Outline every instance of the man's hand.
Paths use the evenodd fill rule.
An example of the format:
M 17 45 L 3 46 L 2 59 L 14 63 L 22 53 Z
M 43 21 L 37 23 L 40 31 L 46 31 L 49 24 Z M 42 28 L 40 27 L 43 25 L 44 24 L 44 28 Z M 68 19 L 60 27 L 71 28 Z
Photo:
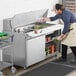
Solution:
M 62 40 L 64 38 L 64 34 L 62 34 L 56 38 L 58 39 L 56 40 Z
M 42 23 L 48 21 L 50 21 L 50 19 L 46 17 L 42 17 L 42 18 L 37 19 L 37 22 L 41 22 Z
M 59 40 L 62 40 L 61 36 L 59 36 L 58 35 L 57 40 L 61 41 Z

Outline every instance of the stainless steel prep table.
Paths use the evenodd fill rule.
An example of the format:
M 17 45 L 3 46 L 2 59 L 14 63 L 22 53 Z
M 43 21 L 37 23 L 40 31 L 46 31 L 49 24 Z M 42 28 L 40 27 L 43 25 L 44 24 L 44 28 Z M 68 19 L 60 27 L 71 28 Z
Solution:
M 61 33 L 62 26 L 58 24 L 53 25 L 53 23 L 51 26 L 51 24 L 47 27 L 40 29 L 37 30 L 37 32 L 39 33 L 35 34 L 34 29 L 30 28 L 32 29 L 29 28 L 35 26 L 36 20 L 36 18 L 45 17 L 47 16 L 48 11 L 47 9 L 43 9 L 41 10 L 33 11 L 24 13 L 18 14 L 13 17 L 8 19 L 4 19 L 3 22 L 3 31 L 9 33 L 13 32 L 14 36 L 13 51 L 14 49 L 14 65 L 16 65 L 21 66 L 25 68 L 41 61 L 47 58 L 49 56 L 46 56 L 45 49 L 46 43 L 45 41 L 46 35 L 51 34 L 56 31 L 60 30 Z M 12 61 L 11 60 L 10 48 L 5 49 L 3 50 L 7 50 L 3 52 L 3 60 L 8 62 Z M 7 54 L 6 52 L 9 50 L 9 51 Z M 12 32 L 11 30 L 12 28 Z

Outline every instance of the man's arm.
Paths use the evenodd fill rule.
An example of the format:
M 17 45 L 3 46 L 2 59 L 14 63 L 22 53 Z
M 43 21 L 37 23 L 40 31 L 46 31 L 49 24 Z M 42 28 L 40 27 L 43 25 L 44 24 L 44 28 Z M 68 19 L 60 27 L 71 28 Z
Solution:
M 48 18 L 51 20 L 49 21 L 53 21 L 56 20 L 60 18 L 60 15 L 56 15 L 53 17 Z
M 41 22 L 52 21 L 56 20 L 60 18 L 60 15 L 56 15 L 53 17 L 42 17 L 39 21 Z
M 61 40 L 65 37 L 64 36 L 68 31 L 70 24 L 69 26 L 70 22 L 70 15 L 68 14 L 69 15 L 65 15 L 63 16 L 64 26 L 62 33 L 60 36 L 58 36 L 57 40 Z

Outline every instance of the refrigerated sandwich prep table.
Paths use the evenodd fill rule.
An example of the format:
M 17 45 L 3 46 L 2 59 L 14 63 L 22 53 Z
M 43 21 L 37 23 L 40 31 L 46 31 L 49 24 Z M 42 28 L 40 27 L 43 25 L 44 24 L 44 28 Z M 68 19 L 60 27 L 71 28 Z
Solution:
M 58 24 L 42 23 L 35 23 L 37 22 L 36 19 L 36 18 L 47 17 L 48 11 L 47 9 L 43 9 L 41 10 L 33 11 L 25 13 L 17 14 L 13 17 L 8 19 L 4 19 L 3 22 L 3 31 L 9 33 L 11 33 L 11 30 L 9 29 L 12 29 L 14 36 L 13 50 L 14 52 L 14 65 L 16 65 L 21 66 L 25 68 L 41 61 L 51 56 L 56 54 L 60 49 L 59 44 L 60 46 L 60 42 L 59 41 L 56 45 L 53 41 L 52 43 L 52 38 L 56 37 L 56 36 L 60 35 L 62 27 L 62 25 Z M 3 51 L 3 60 L 8 62 L 12 61 L 11 60 L 10 48 L 6 48 L 8 49 L 2 49 L 7 51 Z M 52 45 L 53 45 L 51 49 L 53 50 L 52 53 L 50 49 L 49 48 L 48 52 L 47 54 L 45 49 L 49 46 Z M 35 28 L 36 25 L 36 30 Z

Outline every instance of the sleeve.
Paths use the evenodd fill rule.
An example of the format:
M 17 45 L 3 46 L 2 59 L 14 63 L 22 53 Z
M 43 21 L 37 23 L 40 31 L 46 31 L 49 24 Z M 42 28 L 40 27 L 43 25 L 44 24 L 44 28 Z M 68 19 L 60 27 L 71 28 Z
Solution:
M 65 15 L 63 16 L 64 26 L 62 33 L 62 34 L 66 34 L 68 32 L 70 24 L 70 15 L 68 14 L 69 15 Z
M 56 20 L 60 18 L 60 15 L 55 15 L 54 17 L 50 17 L 51 22 L 52 21 Z

